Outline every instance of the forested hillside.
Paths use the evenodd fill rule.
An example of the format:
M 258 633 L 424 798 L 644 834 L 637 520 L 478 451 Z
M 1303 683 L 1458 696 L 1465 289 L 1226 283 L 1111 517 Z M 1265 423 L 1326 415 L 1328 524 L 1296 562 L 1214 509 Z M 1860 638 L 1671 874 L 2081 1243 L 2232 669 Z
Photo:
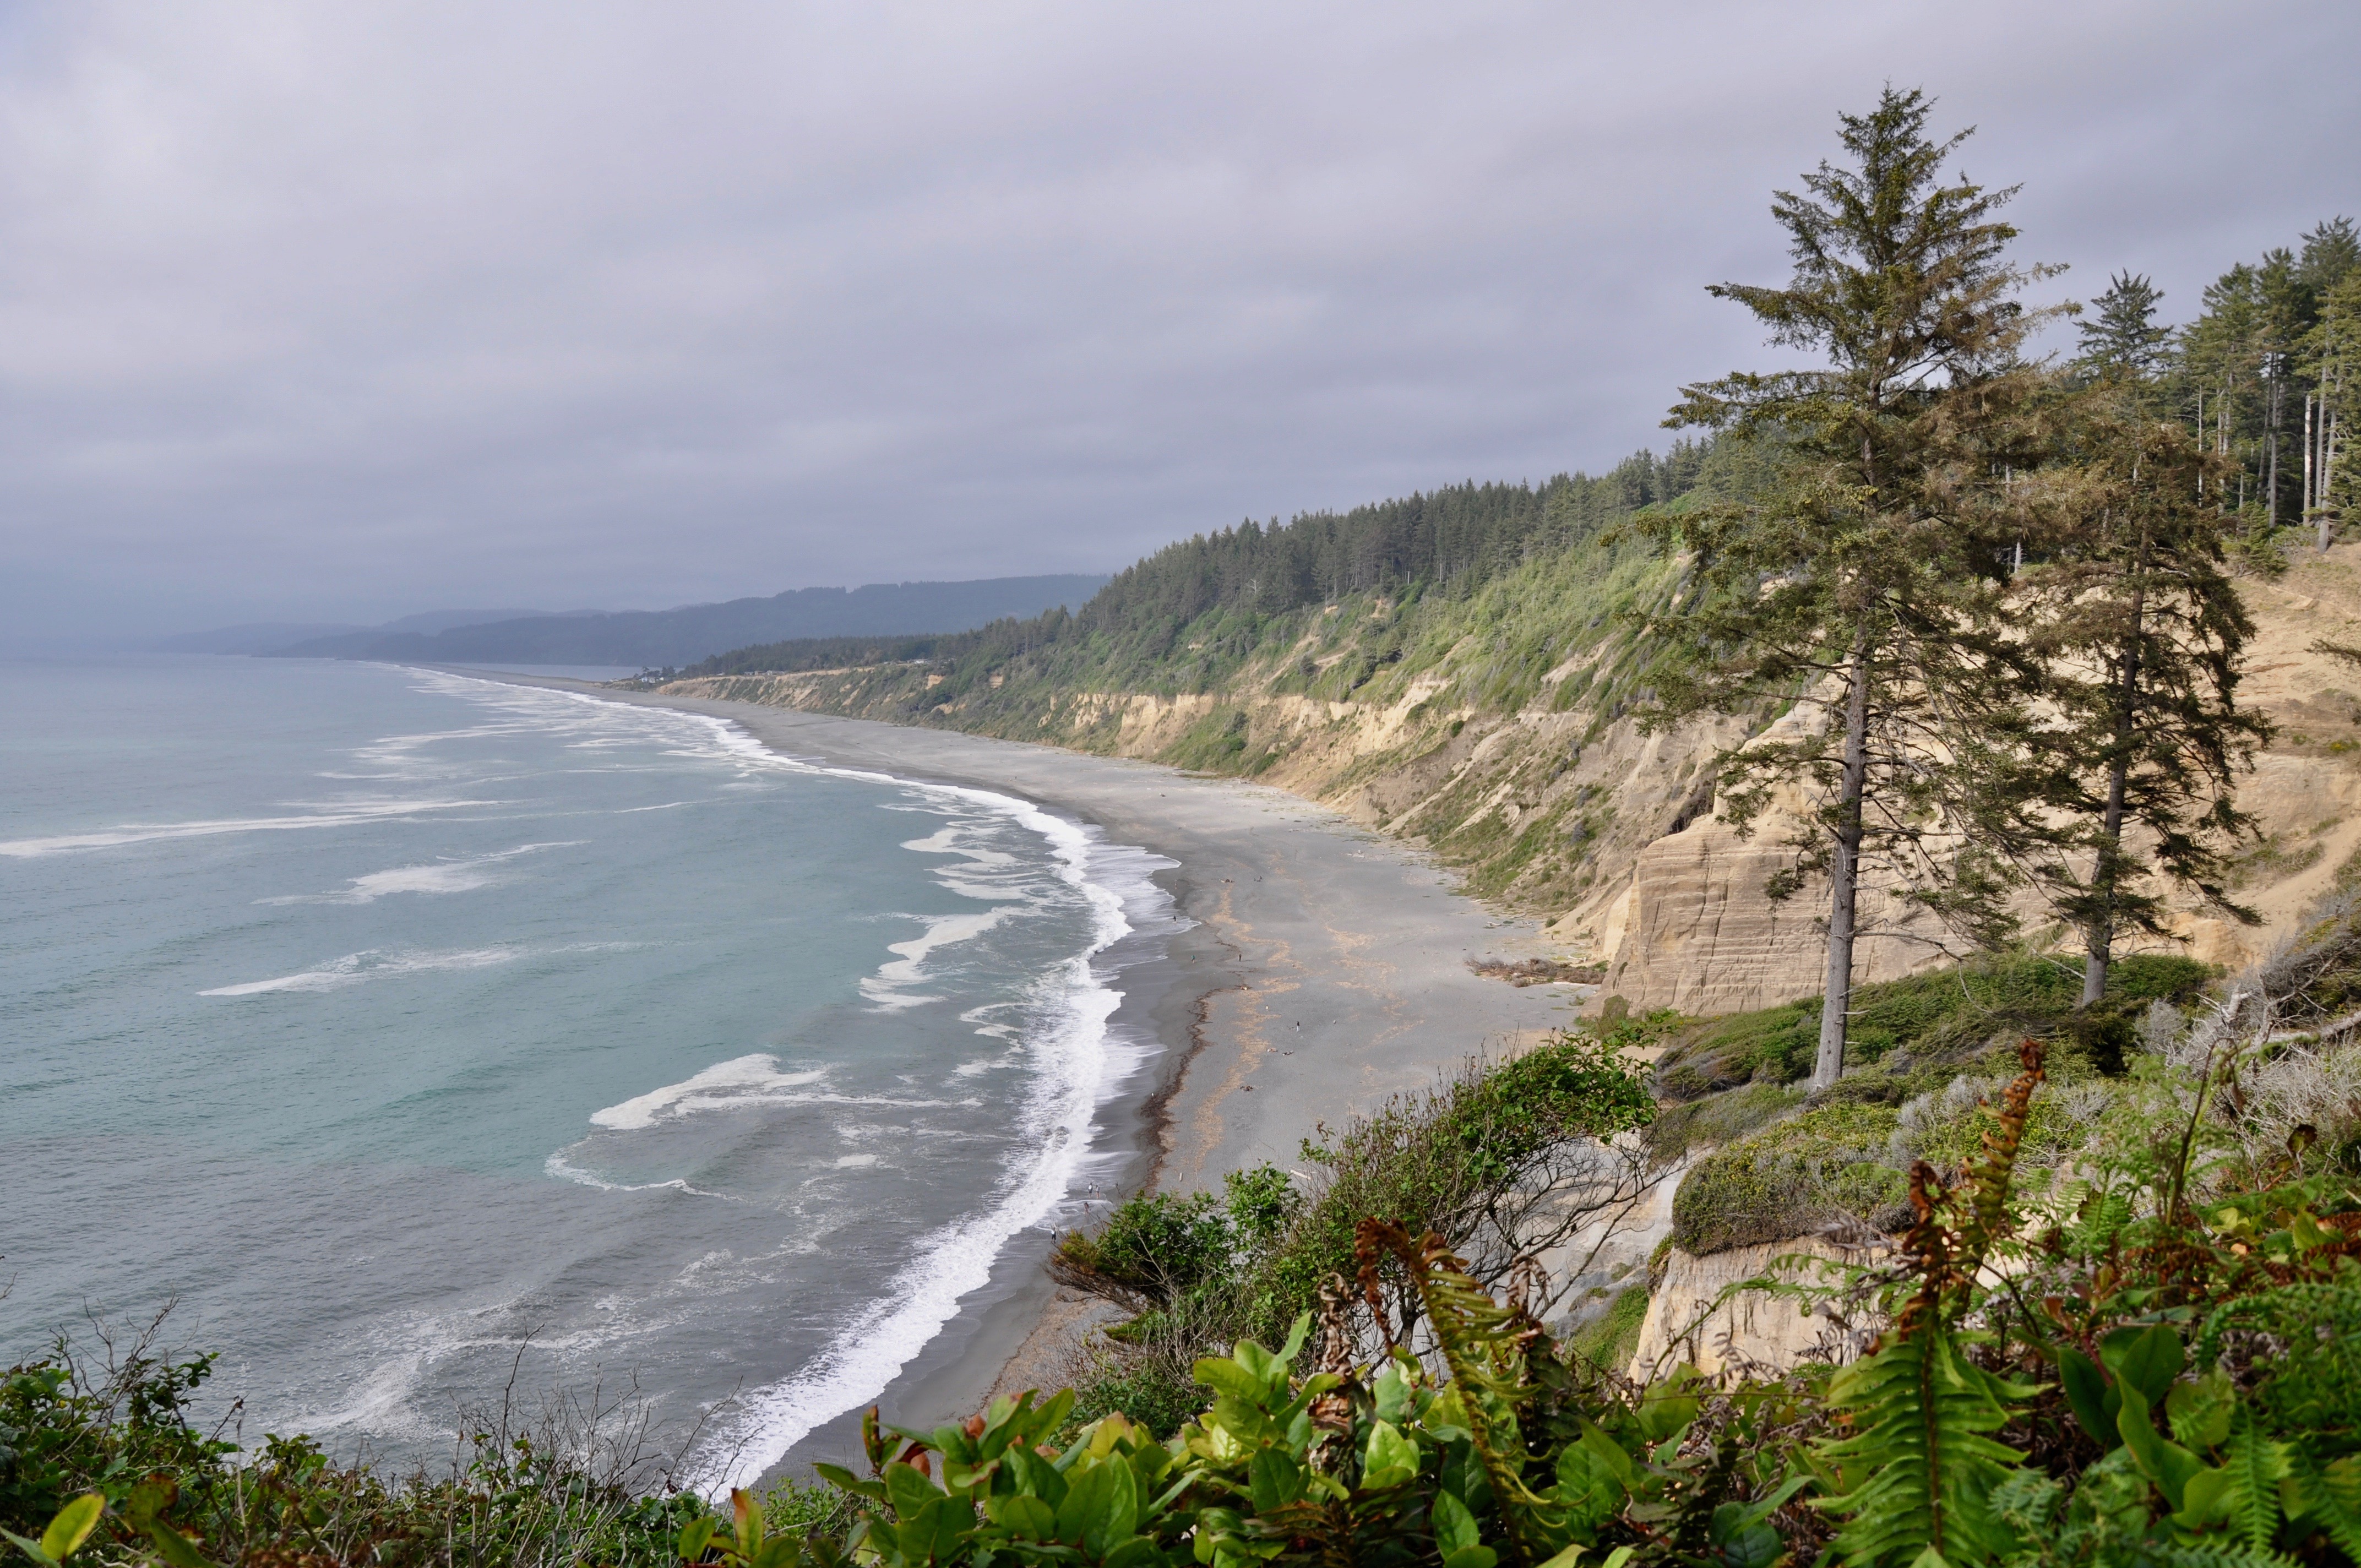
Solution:
M 1631 635 L 1633 618 L 1670 592 L 1670 568 L 1648 547 L 1609 539 L 1613 525 L 1642 510 L 1741 493 L 1754 467 L 1737 444 L 1682 443 L 1664 460 L 1642 453 L 1603 477 L 1564 476 L 1540 486 L 1469 486 L 1287 523 L 1250 523 L 1175 544 L 1119 575 L 1084 609 L 950 638 L 830 641 L 748 649 L 682 673 L 697 691 L 1160 760 L 1255 778 L 1348 804 L 1370 820 L 1423 839 L 1474 874 L 1477 891 L 1554 914 L 1621 869 L 1637 845 L 1676 825 L 1695 764 L 1646 782 L 1664 800 L 1642 800 L 1628 776 L 1635 738 L 1616 722 L 1646 685 L 1647 641 Z
M 1658 674 L 1695 662 L 1660 626 L 1686 570 L 1681 518 L 1774 497 L 1789 457 L 1778 430 L 1758 427 L 1681 440 L 1598 475 L 1567 474 L 1538 485 L 1472 483 L 1343 511 L 1242 524 L 1176 543 L 1123 571 L 1083 607 L 950 637 L 826 640 L 746 647 L 681 673 L 712 694 L 1151 758 L 1297 789 L 1422 843 L 1467 873 L 1471 891 L 1556 919 L 1554 935 L 1600 962 L 1644 925 L 1652 946 L 1695 917 L 1674 905 L 1737 898 L 1742 909 L 1715 965 L 1688 951 L 1680 967 L 1716 974 L 1720 991 L 1634 971 L 1622 989 L 1685 1005 L 1752 1006 L 1815 983 L 1797 966 L 1800 908 L 1763 903 L 1761 883 L 1776 873 L 1776 826 L 1741 844 L 1714 817 L 1713 760 L 1784 708 L 1771 694 L 1642 734 L 1637 718 L 1661 696 Z M 2343 637 L 2344 575 L 2321 547 L 2350 500 L 2349 371 L 2360 279 L 2352 223 L 2339 219 L 2221 277 L 2185 327 L 2165 325 L 2165 302 L 2143 278 L 2123 272 L 2063 334 L 2073 345 L 2036 374 L 2033 421 L 2106 392 L 2187 433 L 2191 477 L 2231 559 L 2224 591 L 2266 614 L 2236 667 L 2256 673 L 2246 690 L 2288 726 L 2246 777 L 2268 850 L 2245 854 L 2236 875 L 2279 922 L 2351 849 L 2322 823 L 2341 816 L 2343 754 L 2306 757 L 2352 727 L 2336 694 L 2352 684 L 2312 643 Z M 2021 485 L 2014 532 L 1993 546 L 2022 571 L 2074 547 L 2037 537 L 2056 523 L 2056 497 Z M 1900 973 L 1927 959 L 1920 936 L 1864 936 L 1862 978 Z M 2202 911 L 2189 927 L 2203 955 L 2229 961 L 2260 938 Z M 2093 452 L 2057 446 L 2009 454 L 2013 466 L 2088 474 Z M 1688 864 L 1648 871 L 1655 896 L 1632 880 L 1651 844 L 1654 866 L 1696 839 Z

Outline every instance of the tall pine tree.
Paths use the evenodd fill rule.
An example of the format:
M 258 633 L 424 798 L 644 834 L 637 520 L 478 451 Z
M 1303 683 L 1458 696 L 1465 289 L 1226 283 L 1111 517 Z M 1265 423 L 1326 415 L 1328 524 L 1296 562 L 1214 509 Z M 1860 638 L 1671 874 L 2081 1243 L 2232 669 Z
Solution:
M 1942 880 L 1941 781 L 1929 764 L 1951 734 L 1991 703 L 2021 655 L 1997 625 L 2010 539 L 2004 475 L 2032 456 L 2023 412 L 2044 379 L 2018 354 L 2032 319 L 2014 296 L 2041 270 L 2011 266 L 2004 254 L 2016 231 L 1996 216 L 2014 191 L 1989 191 L 1943 170 L 1969 132 L 1938 143 L 1926 133 L 1932 104 L 1918 92 L 1887 89 L 1869 115 L 1839 118 L 1845 165 L 1823 162 L 1796 192 L 1777 192 L 1772 212 L 1789 236 L 1795 270 L 1784 288 L 1723 283 L 1709 291 L 1743 305 L 1770 328 L 1773 343 L 1826 355 L 1825 368 L 1741 373 L 1687 388 L 1666 422 L 1776 440 L 1785 455 L 1778 484 L 1752 503 L 1708 506 L 1641 524 L 1694 559 L 1680 610 L 1659 629 L 1686 644 L 1685 671 L 1660 683 L 1659 723 L 1704 710 L 1758 713 L 1778 702 L 1815 705 L 1828 719 L 1824 732 L 1786 743 L 1754 742 L 1720 757 L 1725 813 L 1745 828 L 1787 781 L 1806 781 L 1817 802 L 1795 866 L 1774 896 L 1817 872 L 1829 883 L 1826 986 L 1813 1085 L 1824 1088 L 1842 1073 L 1864 863 L 1881 859 L 1902 875 Z
M 2118 942 L 2128 934 L 2169 935 L 2168 893 L 2176 888 L 2243 922 L 2256 918 L 2225 893 L 2226 855 L 2252 823 L 2235 805 L 2235 784 L 2270 727 L 2235 702 L 2241 663 L 2253 627 L 2225 565 L 2225 539 L 2238 525 L 2213 501 L 2225 464 L 2177 421 L 2158 418 L 2154 384 L 2128 365 L 2061 397 L 2051 460 L 2019 487 L 2036 554 L 2009 593 L 2010 616 L 2040 673 L 2015 708 L 1994 712 L 1960 751 L 1959 773 L 1976 839 L 2003 855 L 2082 941 L 2085 1007 L 2102 998 Z

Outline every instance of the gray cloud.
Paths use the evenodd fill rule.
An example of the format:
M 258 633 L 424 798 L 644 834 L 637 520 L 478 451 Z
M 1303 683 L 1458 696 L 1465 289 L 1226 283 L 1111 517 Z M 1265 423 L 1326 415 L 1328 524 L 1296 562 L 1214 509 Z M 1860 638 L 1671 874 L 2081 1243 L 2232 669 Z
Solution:
M 812 584 L 1108 568 L 1190 531 L 1461 479 L 1597 468 L 1649 442 L 1677 383 L 1763 358 L 1757 332 L 1702 284 L 1784 272 L 1767 194 L 1831 149 L 1833 119 L 1893 79 L 1938 94 L 1943 126 L 1982 125 L 1964 167 L 1990 183 L 2023 182 L 2024 256 L 2074 265 L 2060 291 L 2089 294 L 2118 266 L 2153 272 L 2182 314 L 2212 275 L 2334 212 L 2361 212 L 2349 61 L 2361 56 L 2361 11 L 2333 2 L 2246 10 L 2136 3 L 1591 5 L 1317 4 L 203 4 L 0 9 L 0 609 L 19 636 L 271 617 L 375 619 L 454 602 L 644 607 Z

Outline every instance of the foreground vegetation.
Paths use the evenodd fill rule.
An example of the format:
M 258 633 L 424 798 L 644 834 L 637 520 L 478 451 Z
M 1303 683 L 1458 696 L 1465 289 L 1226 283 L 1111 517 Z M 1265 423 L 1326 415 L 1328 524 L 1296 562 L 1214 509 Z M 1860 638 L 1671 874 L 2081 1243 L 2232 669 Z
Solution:
M 802 1563 L 1253 1564 L 1365 1562 L 1466 1568 L 1587 1563 L 1765 1568 L 1815 1562 L 1899 1567 L 2361 1563 L 2361 913 L 2351 901 L 2320 911 L 2301 941 L 2227 982 L 2171 964 L 2127 965 L 2118 1013 L 2138 1017 L 2121 1062 L 2095 1063 L 2070 970 L 2042 981 L 2036 959 L 1865 992 L 1892 1044 L 1832 1093 L 1776 1109 L 1776 1146 L 1793 1156 L 1813 1126 L 1893 1107 L 1893 1062 L 1944 1063 L 1899 1181 L 1842 1217 L 1888 1239 L 1843 1264 L 1800 1254 L 1742 1286 L 1819 1315 L 1819 1346 L 1794 1367 L 1632 1365 L 1572 1309 L 1586 1252 L 1701 1135 L 1687 1108 L 1783 1085 L 1797 1008 L 1723 1020 L 1616 1019 L 1506 1061 L 1473 1062 L 1424 1096 L 1395 1102 L 1306 1149 L 1321 1162 L 1308 1189 L 1270 1168 L 1233 1178 L 1221 1198 L 1146 1195 L 1059 1249 L 1060 1273 L 1130 1310 L 1075 1390 L 1011 1400 L 931 1433 L 867 1429 L 866 1463 L 713 1513 L 642 1430 L 595 1402 L 521 1431 L 502 1416 L 477 1420 L 447 1473 L 391 1478 L 288 1438 L 241 1453 L 191 1416 L 209 1363 L 158 1356 L 143 1340 L 93 1360 L 60 1351 L 0 1379 L 0 1522 L 27 1558 L 210 1564 Z M 1641 1077 L 1739 1070 L 1747 1083 L 1659 1102 Z M 2014 1036 L 2012 1077 L 1991 1078 L 1992 1051 Z M 1653 1070 L 1631 1062 L 1631 1047 L 1667 1047 Z

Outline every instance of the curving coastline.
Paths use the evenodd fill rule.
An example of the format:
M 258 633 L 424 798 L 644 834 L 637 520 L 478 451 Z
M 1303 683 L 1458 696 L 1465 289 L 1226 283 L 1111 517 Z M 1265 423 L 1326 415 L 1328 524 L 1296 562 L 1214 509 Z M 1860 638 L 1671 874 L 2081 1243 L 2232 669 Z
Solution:
M 1223 1173 L 1266 1160 L 1300 1168 L 1300 1141 L 1397 1093 L 1424 1086 L 1441 1067 L 1571 1019 L 1575 996 L 1563 987 L 1512 988 L 1469 973 L 1469 957 L 1529 955 L 1545 948 L 1538 923 L 1502 917 L 1453 891 L 1453 879 L 1404 847 L 1290 794 L 1143 762 L 738 702 L 623 692 L 557 678 L 478 669 L 453 672 L 724 718 L 769 749 L 813 762 L 1018 796 L 1174 863 L 1153 876 L 1191 927 L 1148 951 L 1126 954 L 1111 1029 L 1147 1045 L 1150 1055 L 1099 1112 L 1093 1171 L 1070 1201 L 1084 1205 L 1150 1184 L 1175 1190 L 1217 1186 Z M 1041 1266 L 1051 1233 L 1040 1227 L 1017 1234 L 948 1324 L 906 1366 L 881 1400 L 888 1419 L 920 1429 L 980 1408 L 1001 1377 L 1055 1369 L 1071 1331 Z M 769 1468 L 793 1468 L 856 1446 L 850 1415 L 816 1427 Z

